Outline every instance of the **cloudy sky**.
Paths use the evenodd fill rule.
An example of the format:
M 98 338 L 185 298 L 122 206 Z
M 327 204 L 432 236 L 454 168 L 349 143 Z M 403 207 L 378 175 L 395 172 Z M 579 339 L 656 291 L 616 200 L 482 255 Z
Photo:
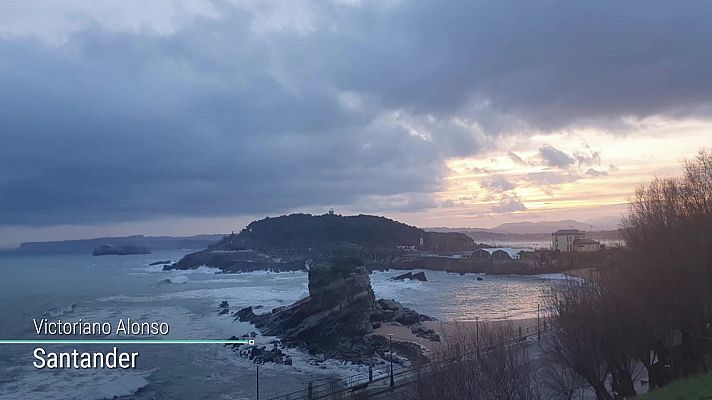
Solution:
M 492 1 L 340 0 L 322 1 L 166 0 L 138 1 L 5 0 L 0 9 L 0 246 L 22 241 L 127 234 L 187 234 L 238 230 L 253 218 L 296 211 L 379 213 L 421 226 L 490 227 L 504 222 L 567 219 L 610 222 L 619 216 L 635 185 L 652 177 L 677 173 L 679 161 L 712 144 L 712 7 L 709 1 Z

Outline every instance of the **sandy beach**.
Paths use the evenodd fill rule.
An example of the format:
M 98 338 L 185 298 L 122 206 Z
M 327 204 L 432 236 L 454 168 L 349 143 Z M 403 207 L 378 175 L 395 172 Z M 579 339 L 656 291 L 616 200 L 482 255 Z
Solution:
M 429 340 L 425 338 L 419 337 L 412 333 L 410 327 L 405 326 L 394 323 L 384 324 L 373 331 L 372 335 L 379 335 L 387 338 L 389 334 L 393 334 L 393 341 L 400 341 L 417 343 L 423 348 L 426 355 L 437 350 L 450 339 L 461 338 L 469 336 L 474 337 L 479 325 L 479 329 L 481 333 L 489 330 L 510 329 L 514 336 L 518 336 L 521 328 L 521 336 L 535 334 L 537 330 L 537 318 L 529 318 L 527 319 L 495 320 L 483 321 L 426 321 L 422 323 L 424 327 L 435 330 L 439 334 L 441 338 L 440 342 Z

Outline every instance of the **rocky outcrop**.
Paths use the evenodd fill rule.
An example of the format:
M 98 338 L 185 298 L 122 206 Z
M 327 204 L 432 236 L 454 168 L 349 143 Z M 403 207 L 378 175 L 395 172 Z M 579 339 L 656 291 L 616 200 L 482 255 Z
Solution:
M 227 346 L 232 346 L 233 350 L 241 356 L 250 360 L 258 364 L 271 363 L 287 365 L 292 365 L 292 360 L 290 356 L 280 349 L 278 342 L 273 342 L 270 350 L 267 346 L 248 345 L 242 344 L 232 344 Z M 242 339 L 249 339 L 255 337 L 257 333 L 253 332 L 249 335 L 243 335 Z M 230 340 L 234 340 L 239 339 L 235 336 L 231 336 Z
M 410 280 L 427 281 L 427 279 L 425 273 L 421 271 L 416 273 L 409 272 L 390 278 L 391 280 L 400 281 L 408 279 Z
M 428 340 L 433 341 L 440 342 L 440 337 L 438 333 L 434 330 L 430 328 L 425 327 L 419 324 L 418 324 L 411 327 L 411 332 L 417 336 Z
M 141 246 L 126 245 L 122 246 L 115 246 L 108 244 L 110 245 L 105 245 L 99 246 L 93 250 L 92 255 L 96 256 L 107 255 L 121 255 L 144 254 L 151 254 L 151 251 L 147 247 Z
M 375 309 L 375 297 L 371 288 L 367 270 L 357 260 L 343 259 L 312 266 L 309 271 L 309 296 L 289 306 L 275 309 L 269 314 L 256 315 L 250 307 L 238 311 L 235 316 L 238 320 L 252 322 L 264 335 L 280 337 L 285 344 L 302 347 L 314 353 L 322 353 L 329 357 L 358 360 L 364 356 L 370 356 L 373 351 L 367 351 L 364 335 L 372 332 L 370 316 Z
M 386 322 L 396 322 L 405 325 L 410 325 L 417 324 L 423 321 L 432 320 L 432 318 L 420 313 L 402 305 L 395 300 L 379 299 L 376 304 L 376 307 L 371 316 L 371 321 Z
M 171 262 L 171 260 L 166 260 L 162 261 L 158 261 L 147 264 L 150 266 L 162 265 L 166 264 L 170 264 Z
M 250 250 L 235 250 L 208 249 L 189 254 L 184 257 L 176 263 L 164 266 L 163 270 L 172 270 L 176 269 L 181 270 L 195 269 L 202 266 L 217 268 L 221 269 L 225 273 L 249 272 L 261 270 L 270 270 L 278 272 L 304 270 L 306 259 L 300 258 L 286 261 L 272 258 L 258 252 Z
M 280 337 L 283 344 L 303 348 L 312 353 L 324 355 L 329 358 L 343 359 L 359 363 L 368 363 L 377 354 L 382 354 L 386 350 L 380 341 L 368 335 L 373 332 L 373 324 L 379 322 L 396 322 L 406 325 L 415 324 L 430 318 L 401 305 L 393 300 L 376 300 L 370 284 L 369 274 L 358 259 L 338 259 L 312 266 L 309 271 L 309 296 L 289 306 L 276 308 L 270 313 L 256 315 L 252 307 L 243 308 L 234 314 L 236 320 L 253 323 L 264 335 Z

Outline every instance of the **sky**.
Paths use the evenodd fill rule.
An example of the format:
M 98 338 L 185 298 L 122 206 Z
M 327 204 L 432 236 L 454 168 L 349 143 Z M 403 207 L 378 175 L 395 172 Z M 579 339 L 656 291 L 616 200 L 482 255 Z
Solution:
M 288 0 L 282 1 L 206 0 L 101 1 L 5 0 L 0 5 L 0 244 L 10 247 L 24 241 L 136 234 L 185 235 L 237 231 L 254 218 L 296 212 L 366 213 L 383 215 L 423 227 L 493 227 L 506 222 L 575 219 L 603 227 L 615 226 L 635 186 L 654 177 L 679 174 L 681 161 L 712 145 L 712 3 L 705 1 L 544 1 Z

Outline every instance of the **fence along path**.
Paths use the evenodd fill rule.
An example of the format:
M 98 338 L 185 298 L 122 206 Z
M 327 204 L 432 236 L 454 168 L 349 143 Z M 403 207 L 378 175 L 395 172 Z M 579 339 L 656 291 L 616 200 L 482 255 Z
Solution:
M 375 370 L 369 367 L 369 371 L 352 375 L 344 378 L 334 379 L 326 378 L 310 382 L 306 388 L 292 392 L 268 398 L 268 400 L 311 400 L 346 399 L 351 397 L 366 398 L 415 383 L 421 374 L 427 374 L 429 369 L 458 362 L 473 356 L 480 352 L 487 353 L 502 345 L 514 343 L 525 346 L 531 339 L 540 340 L 542 332 L 548 330 L 545 325 L 540 328 L 534 328 L 532 332 L 529 327 L 510 338 L 497 344 L 480 348 L 478 347 L 454 358 L 432 362 L 416 366 L 405 366 L 398 364 L 393 365 L 392 378 L 390 368 L 386 370 Z

